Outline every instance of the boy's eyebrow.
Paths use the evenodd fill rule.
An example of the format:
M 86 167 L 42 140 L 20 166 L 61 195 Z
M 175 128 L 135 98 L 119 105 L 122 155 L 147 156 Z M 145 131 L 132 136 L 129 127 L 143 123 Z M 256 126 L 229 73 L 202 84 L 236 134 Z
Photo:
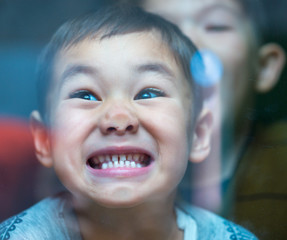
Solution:
M 205 15 L 212 11 L 219 9 L 221 9 L 231 13 L 235 15 L 233 16 L 239 17 L 242 13 L 242 11 L 237 8 L 235 8 L 226 4 L 222 3 L 214 3 L 208 6 L 201 9 L 196 15 L 195 13 L 195 18 L 201 18 L 203 14 L 204 15 Z
M 151 62 L 147 63 L 134 65 L 136 66 L 134 68 L 135 72 L 142 73 L 153 72 L 167 77 L 168 79 L 175 78 L 175 76 L 173 72 L 166 64 L 158 62 Z M 61 85 L 65 83 L 66 80 L 78 74 L 84 74 L 88 75 L 93 76 L 97 75 L 97 68 L 92 66 L 86 65 L 77 64 L 75 65 L 71 65 L 67 67 L 63 73 L 60 80 L 61 84 Z
M 175 76 L 173 72 L 166 64 L 162 63 L 154 62 L 149 62 L 151 63 L 140 64 L 135 66 L 136 71 L 140 73 L 151 72 L 158 73 L 162 75 L 166 76 L 170 78 L 175 78 Z
M 62 83 L 67 79 L 71 77 L 80 73 L 83 73 L 89 75 L 95 75 L 97 71 L 94 67 L 86 65 L 69 65 L 65 71 L 64 71 L 62 75 L 61 80 Z

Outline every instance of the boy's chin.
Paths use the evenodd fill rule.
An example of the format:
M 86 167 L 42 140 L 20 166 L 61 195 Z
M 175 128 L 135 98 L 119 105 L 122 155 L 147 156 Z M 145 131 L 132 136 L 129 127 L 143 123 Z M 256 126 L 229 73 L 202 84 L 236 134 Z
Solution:
M 129 202 L 125 201 L 111 202 L 113 201 L 108 202 L 106 201 L 104 202 L 97 202 L 98 205 L 103 208 L 110 209 L 120 209 L 135 208 L 140 205 L 141 205 L 141 203 L 137 203 L 130 201 Z
M 120 209 L 135 208 L 139 207 L 141 208 L 145 206 L 165 206 L 166 204 L 174 201 L 174 195 L 172 194 L 163 198 L 161 197 L 154 197 L 144 196 L 136 195 L 138 196 L 133 195 L 128 192 L 124 191 L 123 191 L 115 193 L 112 198 L 108 198 L 104 199 L 102 198 L 95 201 L 96 204 L 101 207 L 111 209 Z
M 145 201 L 145 199 L 141 199 L 140 197 L 133 196 L 127 191 L 120 191 L 118 192 L 113 194 L 112 198 L 100 199 L 95 202 L 102 207 L 115 209 L 126 208 L 132 208 L 140 205 L 144 203 Z
M 74 207 L 84 210 L 85 209 L 89 211 L 104 209 L 122 209 L 133 208 L 142 205 L 145 201 L 142 199 L 131 197 L 129 197 L 123 193 L 119 194 L 118 194 L 111 197 L 105 197 L 87 196 L 75 197 L 74 195 Z

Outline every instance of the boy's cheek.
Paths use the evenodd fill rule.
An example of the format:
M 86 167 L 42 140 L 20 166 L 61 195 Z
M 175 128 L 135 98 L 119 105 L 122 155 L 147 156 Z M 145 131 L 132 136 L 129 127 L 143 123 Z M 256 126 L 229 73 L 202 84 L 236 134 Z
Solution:
M 52 122 L 55 129 L 60 129 L 72 128 L 76 126 L 78 124 L 76 123 L 82 122 L 83 115 L 80 111 L 69 106 L 65 103 L 60 103 L 56 105 L 55 106 L 54 110 L 55 109 L 51 115 Z
M 167 138 L 170 131 L 176 131 L 179 136 L 181 131 L 185 136 L 186 130 L 189 125 L 191 121 L 191 109 L 190 104 L 181 104 L 175 101 L 170 101 L 169 103 L 153 109 L 147 111 L 143 111 L 139 110 L 139 118 L 143 124 L 149 128 L 151 128 L 150 132 L 154 132 L 163 133 Z M 172 136 L 176 134 L 174 133 L 169 135 Z M 162 128 L 162 131 L 158 130 Z
M 233 36 L 229 36 L 229 39 L 226 39 L 223 44 L 221 40 L 219 41 L 220 43 L 215 42 L 217 41 L 212 41 L 213 39 L 206 40 L 205 46 L 204 48 L 210 49 L 216 53 L 223 63 L 224 66 L 228 65 L 232 63 L 235 63 L 239 61 L 245 60 L 248 55 L 248 40 L 239 35 L 235 35 Z M 237 53 L 235 55 L 234 53 L 234 49 L 236 49 Z

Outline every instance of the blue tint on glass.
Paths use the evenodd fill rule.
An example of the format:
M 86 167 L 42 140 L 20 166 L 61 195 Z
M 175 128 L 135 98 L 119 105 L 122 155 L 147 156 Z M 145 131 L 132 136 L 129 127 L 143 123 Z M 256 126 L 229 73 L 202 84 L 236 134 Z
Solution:
M 219 82 L 221 80 L 223 72 L 223 66 L 221 61 L 216 54 L 215 54 L 211 51 L 203 49 L 196 52 L 192 58 L 190 62 L 190 67 L 192 75 L 195 81 L 200 85 L 204 87 L 209 87 L 213 86 Z

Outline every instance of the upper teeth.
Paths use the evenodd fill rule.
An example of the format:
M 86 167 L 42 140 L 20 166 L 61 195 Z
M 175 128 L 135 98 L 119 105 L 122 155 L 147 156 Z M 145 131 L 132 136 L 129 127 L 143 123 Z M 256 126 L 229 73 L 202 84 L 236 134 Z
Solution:
M 124 155 L 126 154 L 122 154 L 118 155 L 102 155 L 94 157 L 92 160 L 96 165 L 99 165 L 97 167 L 102 169 L 115 168 L 122 167 L 139 168 L 144 167 L 144 159 L 147 157 L 143 154 L 132 154 Z

